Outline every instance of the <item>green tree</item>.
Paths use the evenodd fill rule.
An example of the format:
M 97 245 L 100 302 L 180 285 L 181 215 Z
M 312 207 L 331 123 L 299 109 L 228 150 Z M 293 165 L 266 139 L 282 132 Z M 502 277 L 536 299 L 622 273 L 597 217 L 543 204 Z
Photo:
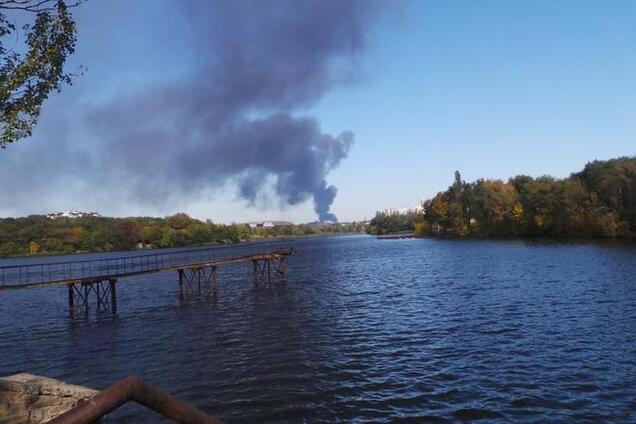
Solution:
M 184 213 L 178 213 L 173 215 L 166 218 L 167 225 L 176 230 L 180 230 L 184 229 L 190 225 L 194 224 L 196 221 L 188 215 Z
M 506 184 L 499 180 L 478 180 L 476 183 L 472 184 L 469 190 L 471 194 L 471 216 L 474 221 L 472 222 L 473 228 L 477 228 L 479 235 L 503 236 L 512 235 L 522 232 L 518 230 L 522 217 L 521 213 L 522 207 L 519 196 L 513 184 Z
M 150 224 L 142 227 L 140 234 L 140 238 L 143 243 L 155 246 L 158 246 L 162 237 L 162 231 L 160 225 Z
M 40 114 L 43 102 L 48 98 L 51 92 L 60 90 L 63 84 L 70 84 L 74 75 L 65 72 L 64 65 L 68 56 L 74 53 L 76 40 L 76 27 L 68 8 L 77 6 L 86 0 L 79 0 L 68 4 L 63 0 L 0 0 L 0 147 L 4 148 L 8 144 L 31 135 Z M 14 41 L 16 29 L 8 14 L 31 13 L 35 14 L 34 22 L 23 27 L 25 38 L 25 51 L 21 53 L 9 47 L 8 41 Z
M 511 178 L 507 183 L 497 180 L 481 180 L 468 184 L 463 181 L 459 172 L 455 172 L 454 182 L 447 190 L 424 202 L 426 219 L 430 228 L 418 227 L 418 233 L 429 232 L 436 235 L 512 236 L 636 237 L 636 158 L 623 157 L 606 161 L 595 161 L 587 164 L 582 172 L 573 174 L 568 178 L 558 179 L 548 176 L 534 178 L 522 175 Z M 379 233 L 390 226 L 378 216 L 370 224 Z
M 597 196 L 603 206 L 615 211 L 621 221 L 619 231 L 625 236 L 636 234 L 636 158 L 622 157 L 605 161 L 594 161 L 586 165 L 583 171 L 577 174 L 573 174 L 572 178 L 580 179 L 583 185 Z
M 177 231 L 171 227 L 165 227 L 163 228 L 162 229 L 162 235 L 159 244 L 162 247 L 170 247 L 174 246 L 175 239 L 177 238 Z

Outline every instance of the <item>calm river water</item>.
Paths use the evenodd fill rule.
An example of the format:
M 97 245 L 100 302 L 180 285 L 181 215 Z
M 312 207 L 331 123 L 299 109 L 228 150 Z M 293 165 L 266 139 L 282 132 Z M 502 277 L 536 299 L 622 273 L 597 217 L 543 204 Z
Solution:
M 0 374 L 22 370 L 97 388 L 104 387 L 128 375 L 138 375 L 228 422 L 460 422 L 464 421 L 550 423 L 636 422 L 636 245 L 582 243 L 570 244 L 518 241 L 377 240 L 366 236 L 351 236 L 295 241 L 298 254 L 289 259 L 289 284 L 281 289 L 253 289 L 247 264 L 227 268 L 220 273 L 220 293 L 217 299 L 179 302 L 176 277 L 172 272 L 122 279 L 118 285 L 118 313 L 72 320 L 67 317 L 67 291 L 62 287 L 0 293 Z M 126 405 L 104 422 L 158 422 L 158 416 L 135 405 Z

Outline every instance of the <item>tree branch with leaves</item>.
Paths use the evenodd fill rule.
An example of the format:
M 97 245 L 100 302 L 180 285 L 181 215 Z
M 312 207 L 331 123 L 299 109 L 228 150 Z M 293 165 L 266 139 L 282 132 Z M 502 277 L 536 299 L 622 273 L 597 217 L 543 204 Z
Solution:
M 4 148 L 8 144 L 31 135 L 37 123 L 43 103 L 53 91 L 60 91 L 63 84 L 71 84 L 75 74 L 65 72 L 64 67 L 67 58 L 75 52 L 76 36 L 76 26 L 69 9 L 85 2 L 86 0 L 67 2 L 63 0 L 0 0 L 0 147 Z M 23 26 L 25 47 L 23 53 L 7 48 L 7 41 L 16 35 L 16 27 L 6 13 L 30 13 L 35 15 L 34 23 Z

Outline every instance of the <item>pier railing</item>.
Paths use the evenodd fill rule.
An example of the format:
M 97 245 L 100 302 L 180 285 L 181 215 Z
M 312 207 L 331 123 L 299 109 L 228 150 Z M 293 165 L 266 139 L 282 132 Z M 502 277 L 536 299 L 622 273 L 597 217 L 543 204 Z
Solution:
M 17 288 L 40 285 L 55 284 L 60 282 L 79 281 L 89 279 L 112 278 L 155 272 L 197 263 L 213 262 L 242 255 L 250 255 L 288 249 L 289 243 L 278 241 L 204 247 L 184 250 L 156 251 L 144 253 L 133 252 L 116 257 L 67 261 L 41 262 L 32 264 L 0 266 L 0 288 Z

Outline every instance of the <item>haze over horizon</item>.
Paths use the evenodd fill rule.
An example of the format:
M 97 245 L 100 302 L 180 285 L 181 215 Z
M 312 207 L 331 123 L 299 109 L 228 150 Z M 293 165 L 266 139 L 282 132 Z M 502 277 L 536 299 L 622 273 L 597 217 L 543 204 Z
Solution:
M 196 1 L 187 8 L 173 0 L 107 1 L 92 0 L 73 11 L 78 27 L 78 47 L 67 68 L 85 65 L 88 71 L 47 101 L 34 136 L 0 150 L 0 216 L 21 216 L 69 209 L 94 210 L 109 216 L 164 215 L 182 212 L 220 222 L 242 222 L 266 219 L 305 222 L 336 217 L 343 221 L 368 219 L 380 208 L 410 206 L 448 187 L 457 169 L 466 180 L 510 177 L 516 174 L 566 176 L 581 169 L 587 161 L 635 154 L 636 114 L 636 3 L 627 1 L 485 2 L 280 1 L 263 8 L 263 2 Z

